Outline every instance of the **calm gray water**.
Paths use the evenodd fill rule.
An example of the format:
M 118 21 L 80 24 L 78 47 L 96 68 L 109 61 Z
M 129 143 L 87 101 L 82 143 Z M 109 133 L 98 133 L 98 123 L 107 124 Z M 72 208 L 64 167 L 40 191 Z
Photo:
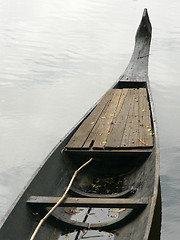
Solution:
M 159 130 L 161 157 L 161 179 L 163 210 L 162 240 L 179 239 L 180 231 L 180 137 L 179 130 L 180 108 L 179 102 L 180 94 L 180 23 L 179 18 L 180 0 L 169 0 L 129 0 L 125 1 L 119 0 L 26 0 L 0 0 L 0 146 L 0 217 L 1 219 L 27 182 L 35 170 L 53 147 L 71 128 L 113 83 L 124 70 L 130 58 L 134 45 L 134 38 L 144 7 L 148 8 L 150 17 L 153 27 L 153 34 L 149 70 L 149 74 L 156 112 Z

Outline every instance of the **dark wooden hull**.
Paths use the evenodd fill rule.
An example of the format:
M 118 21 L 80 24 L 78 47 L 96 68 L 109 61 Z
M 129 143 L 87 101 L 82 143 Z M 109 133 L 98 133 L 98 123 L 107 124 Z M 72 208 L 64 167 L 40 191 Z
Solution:
M 154 232 L 153 222 L 156 214 L 156 227 L 160 221 L 160 215 L 157 214 L 157 202 L 159 207 L 158 195 L 160 186 L 159 177 L 159 153 L 157 129 L 148 77 L 148 60 L 151 37 L 151 25 L 145 8 L 141 22 L 136 35 L 136 42 L 134 52 L 127 68 L 124 73 L 113 86 L 112 89 L 133 88 L 142 88 L 146 89 L 148 102 L 150 107 L 151 121 L 153 132 L 153 146 L 150 148 L 116 149 L 114 150 L 110 149 L 82 150 L 77 149 L 73 150 L 65 147 L 84 120 L 88 118 L 99 101 L 51 152 L 44 161 L 4 218 L 1 222 L 0 239 L 5 240 L 9 240 L 30 239 L 31 235 L 35 229 L 37 223 L 44 215 L 48 208 L 53 202 L 48 200 L 49 204 L 39 197 L 40 202 L 31 199 L 30 196 L 53 196 L 55 197 L 62 196 L 75 170 L 83 163 L 91 157 L 95 160 L 79 173 L 69 193 L 69 197 L 85 197 L 87 201 L 79 205 L 85 207 L 91 206 L 97 208 L 97 213 L 101 214 L 99 208 L 107 208 L 117 206 L 128 208 L 118 216 L 107 222 L 95 223 L 95 217 L 90 225 L 84 221 L 73 220 L 72 213 L 64 214 L 69 210 L 68 206 L 74 206 L 70 200 L 64 203 L 63 207 L 57 209 L 41 228 L 35 239 L 78 239 L 78 235 L 85 229 L 99 234 L 99 230 L 105 234 L 101 239 L 133 239 L 141 240 L 154 239 L 159 239 L 159 235 Z M 92 185 L 92 181 L 87 181 L 87 175 L 91 180 L 99 175 L 97 174 L 105 174 L 111 172 L 113 176 L 120 174 L 125 176 L 123 183 L 125 189 L 118 192 L 108 193 L 92 193 L 85 190 L 84 183 Z M 99 202 L 90 199 L 100 198 Z

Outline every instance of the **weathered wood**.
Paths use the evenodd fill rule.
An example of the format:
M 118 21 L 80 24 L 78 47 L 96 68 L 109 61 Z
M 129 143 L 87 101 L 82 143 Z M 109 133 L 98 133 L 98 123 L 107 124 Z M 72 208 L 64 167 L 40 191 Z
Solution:
M 146 128 L 146 124 L 143 121 L 143 117 L 144 113 L 143 115 L 144 107 L 144 93 L 143 95 L 144 89 L 142 88 L 140 88 L 139 91 L 139 146 L 141 146 L 144 144 L 141 142 L 140 141 L 141 139 L 144 143 L 144 130 Z
M 128 92 L 128 88 L 124 88 L 123 90 L 122 88 L 122 92 L 120 100 L 118 104 L 117 109 L 114 116 L 113 121 L 113 125 L 112 123 L 111 129 L 111 131 L 114 125 L 117 120 L 117 117 L 119 114 L 123 105 Z
M 114 122 L 113 127 L 107 139 L 106 148 L 120 148 L 126 124 L 128 118 L 130 105 L 132 104 L 133 93 L 133 89 L 128 89 L 128 91 L 123 103 L 122 107 L 121 107 L 120 111 L 116 117 Z
M 81 207 L 108 208 L 112 207 L 115 208 L 115 207 L 120 208 L 136 208 L 145 206 L 148 204 L 147 200 L 143 199 L 134 199 L 126 198 L 122 199 L 116 198 L 67 198 L 58 206 L 61 207 Z M 57 202 L 60 198 L 61 197 L 56 197 L 36 196 L 31 196 L 27 201 L 28 204 L 35 204 L 41 206 L 47 207 L 48 206 L 52 206 L 57 203 Z
M 94 127 L 90 133 L 88 137 L 82 147 L 84 149 L 91 148 L 89 147 L 93 146 L 94 143 L 97 135 L 97 131 L 101 123 L 104 119 L 105 118 L 105 114 L 108 108 L 109 108 L 109 103 L 110 105 L 111 100 L 109 100 L 108 105 L 107 103 L 103 111 L 99 117 Z M 111 93 L 113 93 L 112 97 L 113 97 L 115 90 L 113 90 L 113 92 Z
M 113 119 L 116 112 L 120 97 L 121 97 L 122 91 L 121 89 L 116 89 L 108 107 L 102 120 L 97 130 L 95 141 L 93 147 L 93 149 L 98 149 L 98 148 L 102 149 L 105 147 L 108 135 L 110 134 L 110 129 L 113 122 Z
M 143 147 L 144 146 L 149 147 L 147 146 L 152 147 L 153 145 L 153 140 L 152 133 L 153 135 L 152 128 L 150 113 L 149 104 L 147 96 L 147 92 L 145 88 L 140 88 L 139 91 L 139 146 Z M 140 141 L 141 140 L 143 141 Z
M 139 116 L 138 101 L 138 89 L 134 89 L 133 97 L 131 106 L 130 107 L 128 119 L 126 125 L 124 132 L 123 138 L 121 143 L 121 147 L 125 147 L 132 148 L 137 147 L 139 143 L 138 140 L 138 130 L 139 132 L 138 123 Z
M 64 149 L 63 151 L 74 154 L 88 154 L 90 153 L 93 157 L 93 153 L 95 155 L 97 154 L 101 154 L 102 156 L 102 153 L 107 154 L 113 155 L 113 154 L 117 155 L 121 155 L 123 154 L 128 155 L 129 153 L 132 154 L 143 153 L 147 154 L 145 153 L 150 153 L 152 152 L 152 148 L 130 148 L 126 149 L 128 148 L 123 148 L 121 149 Z
M 134 110 L 135 96 L 136 92 L 134 88 L 132 93 L 133 95 L 133 97 L 131 103 L 129 107 L 129 111 L 128 116 L 124 130 L 124 131 L 121 143 L 121 147 L 129 147 L 129 142 L 130 142 L 133 129 L 132 130 L 133 126 L 134 122 L 133 123 L 134 119 L 133 120 L 134 116 L 133 117 Z
M 128 92 L 128 88 L 124 88 L 123 90 L 122 88 L 122 92 L 121 97 L 119 102 L 115 113 L 114 116 L 110 129 L 109 134 L 110 135 L 112 134 L 112 130 L 117 120 L 118 115 L 120 114 L 121 109 L 123 105 Z M 105 148 L 107 148 L 108 150 L 107 142 Z
M 147 124 L 146 126 L 146 130 L 144 130 L 144 140 L 149 146 L 153 146 L 153 139 L 152 135 L 153 133 L 150 114 L 150 108 L 147 95 L 147 91 L 145 89 L 144 94 L 145 110 L 143 113 L 144 114 L 143 118 L 143 122 Z
M 81 148 L 86 140 L 88 136 L 96 124 L 99 118 L 103 112 L 106 106 L 109 102 L 115 90 L 111 89 L 105 95 L 100 102 L 92 112 L 83 122 L 75 133 L 70 140 L 66 146 L 66 148 Z
M 71 149 L 90 149 L 92 146 L 92 149 L 115 149 L 128 148 L 149 147 L 153 146 L 152 128 L 149 104 L 147 96 L 147 92 L 146 88 L 127 88 L 123 89 L 114 89 L 109 92 L 105 96 L 97 106 L 94 110 L 82 124 L 69 142 L 66 148 Z
M 138 146 L 139 142 L 138 138 L 139 136 L 139 89 L 137 89 L 135 93 L 134 106 L 133 113 L 132 130 L 131 138 L 129 142 L 128 147 L 131 147 Z

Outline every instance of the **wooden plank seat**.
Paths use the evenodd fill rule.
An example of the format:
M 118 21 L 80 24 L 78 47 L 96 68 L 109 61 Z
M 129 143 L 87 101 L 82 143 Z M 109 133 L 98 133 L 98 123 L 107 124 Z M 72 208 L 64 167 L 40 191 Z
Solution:
M 148 202 L 146 199 L 135 199 L 125 198 L 121 199 L 117 198 L 74 198 L 68 197 L 58 206 L 61 207 L 85 207 L 104 208 L 111 208 L 109 207 L 116 208 L 114 207 L 121 208 L 134 208 L 143 207 L 147 206 Z M 38 196 L 31 196 L 27 201 L 28 204 L 32 204 L 37 206 L 50 207 L 54 206 L 58 201 L 61 197 L 58 197 Z
M 153 148 L 153 136 L 150 112 L 150 108 L 146 88 L 124 88 L 122 89 L 112 89 L 106 93 L 100 102 L 90 114 L 82 123 L 70 140 L 66 146 L 66 150 L 78 150 L 76 149 L 85 150 L 89 149 L 93 150 L 102 149 L 106 150 L 111 149 L 118 149 Z

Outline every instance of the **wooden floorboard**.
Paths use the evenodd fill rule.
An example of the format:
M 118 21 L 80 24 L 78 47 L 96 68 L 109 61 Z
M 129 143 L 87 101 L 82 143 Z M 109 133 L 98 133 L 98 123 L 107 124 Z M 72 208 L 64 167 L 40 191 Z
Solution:
M 153 146 L 153 134 L 151 120 L 150 113 L 149 104 L 147 100 L 147 94 L 146 89 L 140 88 L 139 91 L 139 128 L 139 146 Z
M 105 108 L 108 104 L 114 93 L 114 90 L 111 90 L 107 92 L 100 102 L 92 112 L 84 121 L 72 137 L 66 146 L 66 148 L 81 148 L 85 142 L 87 138 L 93 129 L 97 122 L 103 112 Z
M 117 109 L 118 104 L 121 97 L 122 91 L 121 89 L 116 89 L 111 101 L 105 113 L 104 117 L 101 122 L 97 130 L 96 137 L 94 142 L 93 149 L 102 149 L 105 147 L 107 140 L 107 138 L 110 133 L 110 128 L 112 124 L 115 113 Z
M 103 111 L 97 120 L 96 123 L 90 132 L 87 138 L 82 147 L 84 149 L 91 148 L 89 147 L 93 146 L 94 143 L 97 135 L 97 131 L 102 121 L 104 120 L 106 111 L 109 106 L 110 102 L 109 100 L 108 105 L 107 103 Z
M 125 128 L 122 141 L 121 143 L 121 147 L 126 147 L 133 148 L 137 146 L 138 146 L 139 142 L 138 140 L 139 130 L 139 124 L 138 120 L 139 120 L 138 97 L 138 90 L 134 88 L 133 95 L 132 103 L 130 107 L 129 114 Z
M 140 122 L 139 117 L 140 119 L 139 114 L 139 91 L 136 91 L 135 101 L 134 108 L 134 117 L 133 121 L 134 123 L 133 132 L 132 136 L 131 145 L 129 145 L 129 147 L 138 146 L 139 144 L 139 139 L 138 141 L 139 133 L 139 124 Z
M 145 140 L 144 137 L 144 129 L 146 129 L 146 123 L 144 123 L 143 118 L 144 113 L 145 109 L 144 102 L 144 89 L 140 88 L 142 89 L 139 89 L 139 118 L 140 122 L 139 123 L 139 146 L 143 145 L 143 141 L 144 142 L 144 146 L 146 143 L 144 141 Z
M 129 114 L 129 110 L 132 103 L 133 95 L 133 89 L 128 89 L 128 91 L 123 103 L 122 107 L 121 107 L 120 111 L 116 117 L 116 118 L 114 121 L 113 127 L 107 139 L 106 148 L 119 148 L 121 145 L 121 143 L 123 136 L 126 124 Z
M 119 115 L 125 100 L 128 92 L 128 90 L 129 89 L 125 88 L 123 90 L 122 88 L 122 93 L 118 104 L 117 107 L 117 108 L 114 115 L 113 120 L 112 120 L 110 128 L 109 133 L 108 135 L 113 134 L 112 133 L 112 130 L 114 126 L 117 121 L 118 115 Z M 107 142 L 105 146 L 106 148 L 107 144 Z M 107 136 L 107 137 L 108 138 L 109 136 Z
M 128 145 L 131 143 L 129 143 L 132 137 L 133 127 L 133 123 L 134 125 L 133 121 L 134 115 L 133 116 L 134 110 L 135 96 L 136 92 L 134 89 L 132 93 L 133 95 L 133 99 L 132 97 L 131 105 L 129 107 L 129 111 L 126 123 L 124 130 L 123 136 L 122 138 L 121 145 L 119 146 L 124 147 L 130 146 Z
M 148 100 L 147 92 L 146 88 L 126 88 L 124 89 L 113 89 L 108 92 L 88 117 L 84 121 L 76 132 L 70 140 L 66 147 L 68 149 L 92 149 L 96 150 L 99 149 L 109 149 L 134 148 L 153 147 L 153 133 L 151 121 L 150 108 Z

